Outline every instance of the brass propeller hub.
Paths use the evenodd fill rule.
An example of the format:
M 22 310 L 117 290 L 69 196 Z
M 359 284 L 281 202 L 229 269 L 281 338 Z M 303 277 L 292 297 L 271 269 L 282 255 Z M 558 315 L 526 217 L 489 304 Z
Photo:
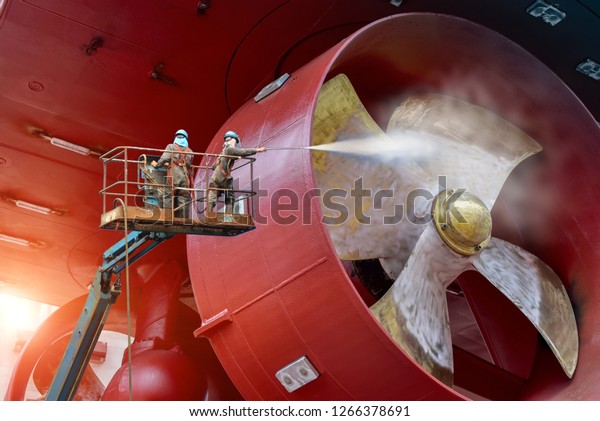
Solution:
M 438 232 L 443 241 L 453 250 L 458 253 L 467 256 L 473 255 L 482 251 L 490 241 L 492 224 L 491 214 L 483 202 L 476 196 L 461 189 L 462 190 L 444 190 L 435 197 L 432 206 L 433 219 Z

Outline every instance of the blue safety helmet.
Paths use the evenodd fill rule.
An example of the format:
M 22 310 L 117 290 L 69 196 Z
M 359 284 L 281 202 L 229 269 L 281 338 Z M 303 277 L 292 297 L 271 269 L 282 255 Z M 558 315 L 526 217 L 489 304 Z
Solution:
M 236 143 L 238 143 L 240 142 L 240 138 L 239 137 L 235 132 L 231 131 L 227 131 L 224 136 L 225 139 L 229 137 L 236 139 Z
M 175 136 L 174 143 L 180 146 L 181 147 L 187 148 L 188 146 L 188 134 L 185 130 L 181 129 L 176 132 Z

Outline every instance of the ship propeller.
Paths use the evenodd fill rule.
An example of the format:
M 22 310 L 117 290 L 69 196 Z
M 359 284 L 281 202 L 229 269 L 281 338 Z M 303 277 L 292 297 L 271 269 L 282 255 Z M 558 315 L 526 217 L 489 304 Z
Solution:
M 394 110 L 385 133 L 365 109 L 347 77 L 341 73 L 323 85 L 318 100 L 313 123 L 313 164 L 316 182 L 322 193 L 323 217 L 340 260 L 379 259 L 387 274 L 396 281 L 371 308 L 372 313 L 394 341 L 423 368 L 448 386 L 453 384 L 453 358 L 446 289 L 463 271 L 476 270 L 509 299 L 532 323 L 547 343 L 569 378 L 576 369 L 579 348 L 576 322 L 569 298 L 561 280 L 550 267 L 534 255 L 515 245 L 491 236 L 492 220 L 490 211 L 511 171 L 523 160 L 541 150 L 541 146 L 520 129 L 486 109 L 455 98 L 432 93 L 410 96 Z

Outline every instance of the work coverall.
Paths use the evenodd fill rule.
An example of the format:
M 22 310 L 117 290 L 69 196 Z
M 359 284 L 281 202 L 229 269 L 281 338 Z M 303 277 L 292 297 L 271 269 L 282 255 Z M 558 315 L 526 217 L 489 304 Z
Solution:
M 233 178 L 231 174 L 235 160 L 239 157 L 243 157 L 253 155 L 259 151 L 255 148 L 240 148 L 225 145 L 213 168 L 214 172 L 211 176 L 209 184 L 209 188 L 227 189 L 226 191 L 220 190 L 214 190 L 210 189 L 208 195 L 208 211 L 212 212 L 220 195 L 224 193 L 226 206 L 226 213 L 233 213 L 234 194 L 231 190 L 233 189 Z
M 190 168 L 193 160 L 192 150 L 189 147 L 183 148 L 175 143 L 167 145 L 162 155 L 157 162 L 157 168 L 168 162 L 168 174 L 172 179 L 173 191 L 177 197 L 177 208 L 185 203 L 188 204 L 192 201 L 190 190 L 180 190 L 177 188 L 189 188 L 191 180 Z M 172 208 L 172 190 L 166 187 L 163 198 L 163 207 L 168 209 Z M 180 216 L 186 217 L 190 214 L 187 211 L 187 205 L 181 211 L 177 212 Z M 187 151 L 189 154 L 182 153 Z

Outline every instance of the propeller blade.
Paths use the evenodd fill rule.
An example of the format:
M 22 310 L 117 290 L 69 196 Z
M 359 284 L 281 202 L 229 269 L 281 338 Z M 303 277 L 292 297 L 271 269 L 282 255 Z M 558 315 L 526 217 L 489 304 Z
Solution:
M 491 210 L 502 187 L 511 172 L 521 161 L 543 149 L 538 143 L 518 128 L 495 114 L 480 107 L 458 99 L 442 95 L 430 93 L 407 98 L 397 107 L 389 121 L 387 131 L 389 136 L 397 143 L 409 143 L 415 148 L 414 139 L 418 139 L 420 148 L 427 152 L 416 156 L 417 163 L 429 174 L 428 179 L 437 178 L 439 187 L 429 183 L 430 192 L 435 195 L 443 188 L 453 188 L 464 189 L 480 198 L 487 208 Z M 414 243 L 420 232 L 418 225 L 395 233 L 396 239 L 404 245 L 397 253 L 390 257 L 386 256 L 380 260 L 383 267 L 391 278 L 397 277 L 404 266 Z M 403 175 L 408 171 L 401 171 Z
M 508 242 L 492 237 L 487 247 L 478 255 L 472 258 L 472 265 L 518 307 L 537 329 L 547 342 L 568 377 L 571 378 L 577 365 L 579 345 L 576 321 L 569 298 L 561 280 L 551 268 L 538 258 L 525 250 Z
M 406 264 L 396 281 L 383 297 L 371 307 L 371 311 L 383 327 L 404 351 L 426 370 L 441 381 L 450 386 L 453 382 L 453 367 L 452 344 L 446 296 L 446 288 L 462 272 L 470 267 L 469 258 L 456 253 L 444 244 L 438 234 L 434 225 L 430 222 L 424 230 Z
M 68 335 L 61 338 L 48 347 L 37 363 L 33 372 L 32 376 L 35 386 L 44 397 L 51 385 L 66 348 L 70 340 L 70 336 Z M 75 400 L 97 401 L 101 398 L 104 392 L 105 388 L 103 384 L 92 367 L 89 364 L 85 369 L 84 374 L 76 392 Z
M 387 130 L 388 135 L 394 137 L 394 133 L 414 133 L 420 137 L 423 147 L 432 152 L 425 155 L 417 162 L 433 177 L 446 177 L 447 188 L 465 188 L 477 196 L 491 209 L 508 175 L 522 160 L 542 150 L 541 146 L 523 131 L 494 113 L 476 105 L 451 97 L 438 94 L 429 93 L 410 97 L 405 100 L 396 109 L 390 119 Z M 407 139 L 403 134 L 398 140 Z
M 314 148 L 312 157 L 316 183 L 321 191 L 323 217 L 338 255 L 343 260 L 364 260 L 396 255 L 403 248 L 407 257 L 423 228 L 416 226 L 416 232 L 398 236 L 398 231 L 410 230 L 405 217 L 409 192 L 420 188 L 429 191 L 437 187 L 431 178 L 416 163 L 402 159 L 402 173 L 392 160 L 383 165 L 381 155 L 386 153 L 382 145 L 395 145 L 379 127 L 362 104 L 347 77 L 341 73 L 324 84 L 321 89 L 314 116 L 312 138 L 313 147 L 334 146 L 325 152 Z M 359 139 L 362 144 L 373 145 L 376 156 L 355 155 L 358 151 L 353 141 Z M 427 205 L 423 203 L 419 205 L 426 214 Z M 345 153 L 337 153 L 331 149 L 341 150 Z

